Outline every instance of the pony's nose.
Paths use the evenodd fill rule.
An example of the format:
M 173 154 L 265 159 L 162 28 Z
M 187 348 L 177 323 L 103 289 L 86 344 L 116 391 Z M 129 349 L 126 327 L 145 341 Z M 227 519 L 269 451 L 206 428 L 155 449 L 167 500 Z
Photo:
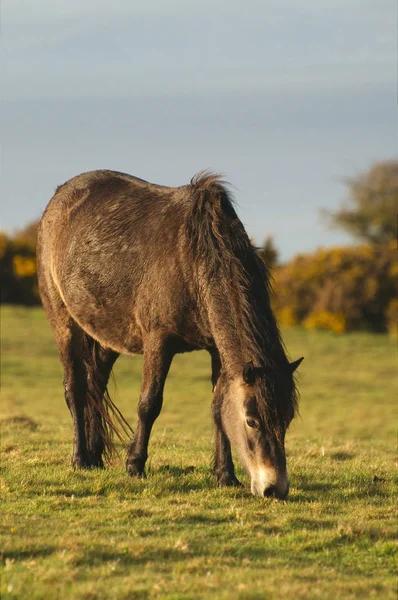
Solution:
M 289 488 L 287 487 L 286 491 L 282 491 L 275 485 L 271 485 L 265 488 L 263 493 L 264 497 L 271 497 L 279 499 L 284 499 L 286 498 L 288 494 Z
M 264 497 L 277 497 L 277 489 L 275 485 L 268 486 L 270 487 L 265 488 L 263 493 Z

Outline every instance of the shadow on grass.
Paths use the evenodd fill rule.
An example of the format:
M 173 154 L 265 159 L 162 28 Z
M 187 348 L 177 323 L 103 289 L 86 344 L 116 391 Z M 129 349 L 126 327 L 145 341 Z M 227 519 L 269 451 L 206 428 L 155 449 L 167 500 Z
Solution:
M 387 531 L 375 528 L 366 529 L 356 528 L 350 528 L 349 526 L 345 528 L 342 526 L 340 531 L 331 539 L 327 540 L 325 539 L 319 542 L 312 540 L 311 543 L 301 549 L 302 554 L 318 554 L 323 555 L 326 553 L 332 555 L 333 551 L 337 551 L 341 557 L 341 550 L 346 550 L 349 562 L 353 556 L 351 556 L 353 545 L 357 548 L 360 546 L 367 547 L 371 550 L 376 541 L 387 541 L 396 539 L 396 535 L 394 531 Z
M 129 512 L 129 517 L 135 519 L 146 518 L 150 518 L 153 516 L 153 512 L 148 510 L 140 509 L 142 508 L 139 508 L 135 509 L 131 509 Z
M 160 482 L 159 481 L 159 486 L 151 485 L 151 491 L 155 497 L 164 497 L 173 494 L 190 494 L 193 492 L 201 492 L 214 489 L 216 488 L 216 484 L 207 479 L 193 479 L 187 480 L 179 477 L 176 477 L 172 479 L 166 479 Z
M 5 418 L 1 419 L 0 426 L 3 431 L 8 427 L 23 430 L 34 431 L 38 428 L 38 424 L 31 418 L 23 415 L 15 415 Z
M 352 453 L 340 451 L 341 452 L 335 452 L 330 455 L 331 459 L 337 461 L 341 462 L 351 460 L 356 456 Z
M 289 525 L 292 529 L 297 529 L 301 530 L 304 529 L 313 531 L 324 530 L 328 530 L 332 529 L 336 527 L 336 523 L 334 521 L 315 518 L 314 519 L 297 518 L 290 520 Z
M 143 479 L 131 478 L 126 474 L 122 479 L 118 476 L 104 480 L 93 477 L 91 473 L 85 478 L 80 472 L 76 474 L 75 486 L 73 477 L 67 477 L 64 482 L 58 482 L 53 478 L 40 478 L 40 489 L 35 479 L 30 480 L 25 487 L 23 493 L 23 497 L 41 497 L 45 488 L 47 497 L 63 497 L 67 500 L 71 498 L 82 499 L 92 497 L 105 497 L 118 495 L 122 499 L 135 498 L 147 492 L 155 498 L 170 498 L 178 494 L 179 496 L 199 492 L 217 490 L 216 479 L 210 474 L 193 474 L 189 472 L 183 475 L 184 469 L 175 466 L 171 471 L 167 470 L 163 473 L 153 473 Z M 238 493 L 240 489 L 232 488 Z
M 385 498 L 390 498 L 394 496 L 395 492 L 387 485 L 373 484 L 374 483 L 367 484 L 365 483 L 360 486 L 356 485 L 354 489 L 344 490 L 343 494 L 344 500 L 357 500 Z
M 105 562 L 112 562 L 116 561 L 123 566 L 129 566 L 144 565 L 150 562 L 175 562 L 189 559 L 192 553 L 173 548 L 161 548 L 155 549 L 151 548 L 136 554 L 128 550 L 114 551 L 103 548 L 98 548 L 94 550 L 87 550 L 83 555 L 73 560 L 74 565 L 79 567 L 82 566 L 94 567 L 102 564 Z
M 300 503 L 313 501 L 315 496 L 319 500 L 319 496 L 326 495 L 340 487 L 338 484 L 334 484 L 327 482 L 316 482 L 314 474 L 314 481 L 310 481 L 306 478 L 300 478 L 300 480 L 295 482 L 294 490 L 294 494 L 289 495 L 287 499 L 287 503 Z
M 152 471 L 154 475 L 156 472 L 161 473 L 165 473 L 170 476 L 177 477 L 191 473 L 195 471 L 195 466 L 182 467 L 170 465 L 165 465 L 158 468 Z
M 223 551 L 217 544 L 207 543 L 202 540 L 200 546 L 181 543 L 181 547 L 175 546 L 170 548 L 160 547 L 155 548 L 151 547 L 146 548 L 135 545 L 118 551 L 104 546 L 93 549 L 89 549 L 73 560 L 75 566 L 92 568 L 107 562 L 116 562 L 121 566 L 129 567 L 162 564 L 163 568 L 195 558 L 214 556 L 216 562 L 221 560 L 226 569 L 241 563 L 245 559 L 265 565 L 269 560 L 274 562 L 275 566 L 288 562 L 292 567 L 301 567 L 308 564 L 309 555 L 323 555 L 326 549 L 330 554 L 329 562 L 335 564 L 336 556 L 339 556 L 341 572 L 349 572 L 352 568 L 352 542 L 363 543 L 370 548 L 373 541 L 385 537 L 381 532 L 359 531 L 338 532 L 332 539 L 317 542 L 313 539 L 297 553 L 297 548 L 287 544 L 276 548 L 272 538 L 267 542 L 262 538 L 255 542 L 246 542 L 235 544 L 230 542 Z M 265 530 L 263 534 L 283 534 L 283 531 Z M 330 522 L 324 522 L 325 528 L 330 526 Z
M 234 516 L 210 516 L 202 514 L 192 514 L 188 515 L 184 515 L 180 517 L 175 518 L 173 522 L 187 526 L 194 525 L 202 524 L 207 525 L 218 525 L 226 523 L 233 522 L 236 520 Z
M 356 479 L 351 481 L 338 481 L 334 484 L 328 483 L 319 483 L 297 482 L 295 487 L 294 494 L 288 497 L 287 502 L 298 503 L 313 501 L 314 497 L 319 500 L 324 499 L 322 495 L 330 495 L 332 491 L 334 500 L 342 502 L 357 500 L 391 498 L 394 492 L 391 488 L 391 482 L 384 480 L 385 479 L 374 481 L 373 480 L 365 481 Z
M 50 555 L 57 551 L 57 548 L 53 546 L 45 546 L 38 548 L 33 548 L 9 550 L 4 550 L 1 554 L 1 559 L 4 563 L 7 559 L 10 560 L 25 560 L 35 558 L 45 557 Z

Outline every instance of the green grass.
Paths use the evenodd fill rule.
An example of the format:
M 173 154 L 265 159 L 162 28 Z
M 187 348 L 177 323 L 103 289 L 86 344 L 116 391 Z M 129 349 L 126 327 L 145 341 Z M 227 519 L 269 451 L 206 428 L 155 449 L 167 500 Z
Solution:
M 217 490 L 210 468 L 212 449 L 210 362 L 205 352 L 176 357 L 166 385 L 164 408 L 152 434 L 147 480 L 131 480 L 125 472 L 123 455 L 104 471 L 74 472 L 70 465 L 72 433 L 71 420 L 63 399 L 61 369 L 52 335 L 40 309 L 3 308 L 2 314 L 2 555 L 2 598 L 173 599 L 283 599 L 395 598 L 396 484 L 394 477 L 396 410 L 396 343 L 386 336 L 359 334 L 342 336 L 294 329 L 283 331 L 291 357 L 306 356 L 300 368 L 301 414 L 288 432 L 287 447 L 291 492 L 286 502 L 254 498 L 241 471 L 237 472 L 246 482 L 245 489 Z M 141 358 L 122 357 L 116 365 L 116 390 L 112 384 L 113 398 L 134 427 L 140 380 Z

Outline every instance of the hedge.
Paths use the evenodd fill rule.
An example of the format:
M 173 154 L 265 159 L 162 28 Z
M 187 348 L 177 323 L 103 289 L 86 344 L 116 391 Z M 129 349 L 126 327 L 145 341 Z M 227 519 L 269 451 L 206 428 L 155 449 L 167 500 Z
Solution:
M 0 275 L 1 303 L 28 305 L 40 304 L 40 299 L 38 290 L 37 279 L 35 248 L 35 244 L 27 240 L 16 238 L 13 239 L 0 232 Z
M 393 331 L 396 327 L 398 312 L 397 290 L 398 278 L 398 267 L 396 245 L 392 243 L 385 246 L 373 246 L 339 247 L 327 249 L 319 249 L 315 253 L 297 256 L 289 263 L 274 270 L 274 291 L 272 301 L 280 324 L 288 326 L 300 324 L 307 328 L 328 329 L 338 333 L 356 330 L 367 330 L 377 332 Z

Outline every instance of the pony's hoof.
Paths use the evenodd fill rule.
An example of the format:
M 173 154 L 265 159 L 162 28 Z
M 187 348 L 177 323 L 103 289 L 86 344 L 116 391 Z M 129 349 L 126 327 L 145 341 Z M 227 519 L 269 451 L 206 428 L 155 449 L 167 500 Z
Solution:
M 91 467 L 88 457 L 84 456 L 79 456 L 75 455 L 73 456 L 72 457 L 71 462 L 73 469 L 87 469 Z
M 90 459 L 90 467 L 88 468 L 99 469 L 105 469 L 105 466 L 102 458 L 94 458 Z
M 243 487 L 243 484 L 234 476 L 227 475 L 219 477 L 217 481 L 218 487 Z
M 104 465 L 102 457 L 98 458 L 93 457 L 85 455 L 86 456 L 72 456 L 72 467 L 75 469 L 91 469 L 96 468 L 103 469 Z
M 126 469 L 128 474 L 132 477 L 145 478 L 145 474 L 144 467 L 140 465 L 139 465 L 135 462 L 127 462 L 126 465 Z

